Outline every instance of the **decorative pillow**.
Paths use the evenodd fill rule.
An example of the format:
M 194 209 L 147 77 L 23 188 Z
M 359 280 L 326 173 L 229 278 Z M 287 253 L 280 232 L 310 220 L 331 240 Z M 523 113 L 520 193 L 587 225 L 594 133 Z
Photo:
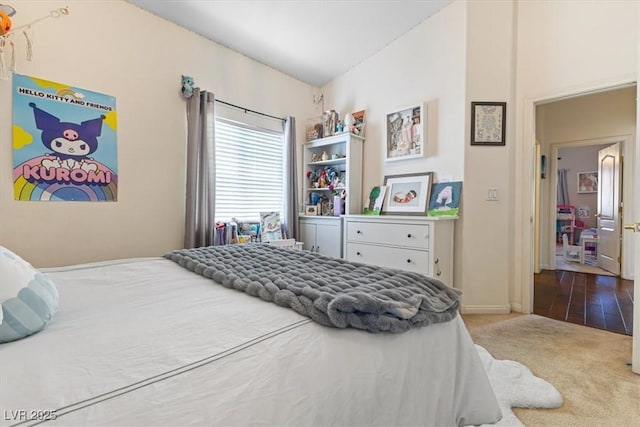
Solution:
M 0 245 L 0 344 L 20 339 L 42 330 L 55 313 L 57 309 L 59 296 L 54 283 L 31 265 L 13 252 Z

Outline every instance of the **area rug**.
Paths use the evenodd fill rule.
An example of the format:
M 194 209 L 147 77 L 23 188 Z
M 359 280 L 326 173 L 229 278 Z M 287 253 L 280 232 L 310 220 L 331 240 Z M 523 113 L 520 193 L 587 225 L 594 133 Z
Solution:
M 615 276 L 614 274 L 603 269 L 597 266 L 597 262 L 593 260 L 586 259 L 585 264 L 581 264 L 573 262 L 565 262 L 561 256 L 556 258 L 556 270 L 570 271 L 590 274 L 611 276 Z
M 640 426 L 640 376 L 630 371 L 632 337 L 534 315 L 513 315 L 462 315 L 475 343 L 485 348 L 497 359 L 512 360 L 523 364 L 535 375 L 552 384 L 562 396 L 563 405 L 555 409 L 525 409 L 515 408 L 513 411 L 523 425 L 530 426 L 565 426 L 598 427 Z
M 491 385 L 496 395 L 503 416 L 501 420 L 492 426 L 509 427 L 524 426 L 512 411 L 512 407 L 525 408 L 556 408 L 562 405 L 562 397 L 555 387 L 548 382 L 535 376 L 527 367 L 520 363 L 509 360 L 497 360 L 483 347 L 476 344 L 476 348 L 481 359 Z

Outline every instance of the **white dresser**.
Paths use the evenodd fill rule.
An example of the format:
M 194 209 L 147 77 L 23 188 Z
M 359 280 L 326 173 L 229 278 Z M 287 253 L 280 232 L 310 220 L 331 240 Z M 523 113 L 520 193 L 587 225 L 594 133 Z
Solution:
M 413 271 L 437 278 L 449 286 L 453 286 L 453 267 L 454 221 L 457 217 L 390 216 L 347 215 L 345 219 L 344 248 L 345 258 L 351 261 L 359 262 Z

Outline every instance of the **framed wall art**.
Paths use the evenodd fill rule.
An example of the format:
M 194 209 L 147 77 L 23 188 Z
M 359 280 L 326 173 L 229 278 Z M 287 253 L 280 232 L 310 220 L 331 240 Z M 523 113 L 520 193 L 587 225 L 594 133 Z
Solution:
M 275 240 L 279 240 L 283 238 L 281 227 L 280 215 L 279 212 L 260 212 L 260 223 L 261 241 L 266 242 Z
M 352 127 L 353 128 L 349 130 L 356 135 L 363 137 L 365 136 L 365 110 L 360 110 L 355 112 L 351 113 L 352 118 L 353 116 L 354 122 Z
M 413 215 L 426 215 L 430 197 L 430 193 L 433 177 L 433 172 L 425 172 L 423 173 L 405 174 L 401 175 L 385 176 L 384 183 L 387 189 L 384 201 L 382 207 L 382 214 Z
M 387 188 L 386 186 L 376 186 L 371 189 L 368 198 L 363 209 L 363 215 L 380 215 L 382 208 L 383 203 Z
M 471 102 L 471 145 L 498 146 L 502 146 L 506 145 L 505 141 L 506 121 L 506 102 Z
M 431 216 L 458 216 L 460 204 L 462 181 L 457 182 L 446 182 L 433 184 L 431 191 L 431 196 L 429 204 L 428 215 Z
M 420 158 L 425 155 L 426 134 L 425 129 L 425 107 L 423 102 L 415 105 L 386 114 L 386 131 L 385 160 L 390 161 Z
M 13 177 L 14 199 L 21 201 L 65 202 L 116 202 L 118 193 L 117 130 L 116 97 L 61 83 L 35 77 L 13 73 Z
M 597 193 L 598 189 L 598 171 L 592 172 L 578 172 L 577 175 L 578 188 L 577 191 L 579 193 Z

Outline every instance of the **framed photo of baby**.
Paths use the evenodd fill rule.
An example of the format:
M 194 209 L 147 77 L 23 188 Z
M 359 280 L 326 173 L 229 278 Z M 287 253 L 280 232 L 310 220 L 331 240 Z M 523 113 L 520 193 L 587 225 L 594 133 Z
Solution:
M 384 183 L 387 188 L 385 196 L 385 200 L 382 206 L 382 214 L 411 215 L 426 215 L 427 211 L 433 177 L 433 172 L 425 172 L 421 173 L 385 176 Z
M 425 154 L 426 143 L 425 120 L 426 116 L 424 103 L 420 103 L 415 105 L 386 114 L 386 130 L 385 161 L 392 161 L 416 158 L 422 158 Z

